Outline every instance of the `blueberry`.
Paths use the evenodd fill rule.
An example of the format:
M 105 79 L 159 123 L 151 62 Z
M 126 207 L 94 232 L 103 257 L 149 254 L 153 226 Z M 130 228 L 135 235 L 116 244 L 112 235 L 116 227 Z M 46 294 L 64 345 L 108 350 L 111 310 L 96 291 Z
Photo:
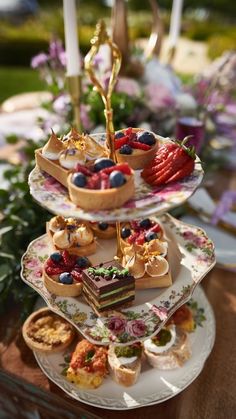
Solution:
M 113 160 L 106 158 L 100 158 L 96 160 L 94 164 L 94 171 L 97 172 L 98 172 L 103 169 L 114 166 L 115 164 Z
M 138 140 L 138 141 L 142 143 L 150 146 L 155 144 L 156 141 L 155 138 L 154 134 L 150 133 L 152 132 L 144 131 L 143 133 L 139 135 Z
M 83 256 L 79 257 L 78 257 L 76 261 L 76 265 L 80 268 L 82 269 L 86 268 L 90 265 L 89 261 L 87 257 L 81 257 Z
M 121 236 L 124 240 L 125 239 L 131 235 L 131 230 L 129 228 L 123 227 L 121 230 Z
M 51 254 L 50 257 L 50 258 L 52 261 L 57 263 L 61 261 L 62 257 L 60 253 L 59 252 L 55 252 Z
M 105 231 L 108 227 L 108 223 L 103 222 L 99 222 L 98 225 L 99 229 L 103 231 Z
M 115 170 L 110 174 L 109 179 L 111 188 L 114 188 L 119 187 L 126 183 L 126 179 L 123 173 L 119 171 Z
M 73 283 L 73 278 L 71 274 L 67 272 L 63 272 L 65 273 L 61 273 L 59 276 L 59 282 L 63 284 L 67 284 L 68 285 Z
M 148 241 L 148 242 L 152 240 L 157 239 L 158 237 L 157 233 L 153 232 L 150 232 L 146 234 L 145 237 L 146 241 Z
M 115 139 L 123 138 L 125 135 L 124 133 L 120 131 L 121 132 L 117 132 L 115 135 Z
M 86 176 L 82 173 L 76 173 L 73 175 L 72 182 L 73 182 L 75 186 L 83 188 L 84 187 L 85 187 L 87 180 L 86 181 Z
M 125 154 L 129 155 L 132 154 L 133 150 L 128 144 L 126 144 L 122 146 L 121 147 L 119 150 L 120 155 L 121 154 Z
M 141 220 L 139 224 L 141 228 L 147 228 L 151 227 L 151 223 L 150 219 L 146 218 L 148 219 L 143 219 L 142 222 Z

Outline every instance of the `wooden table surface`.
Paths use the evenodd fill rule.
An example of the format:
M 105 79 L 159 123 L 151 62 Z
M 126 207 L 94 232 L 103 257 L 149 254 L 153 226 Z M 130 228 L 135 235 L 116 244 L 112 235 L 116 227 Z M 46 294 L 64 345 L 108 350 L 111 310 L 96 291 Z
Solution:
M 165 419 L 236 419 L 236 274 L 216 267 L 203 279 L 202 285 L 213 308 L 216 320 L 216 340 L 212 352 L 206 362 L 203 370 L 197 379 L 186 389 L 178 395 L 167 401 L 153 406 L 125 411 L 112 411 L 89 406 L 74 400 L 67 395 L 54 384 L 47 379 L 38 366 L 31 351 L 26 346 L 21 335 L 21 326 L 19 320 L 19 309 L 10 305 L 9 312 L 1 317 L 0 328 L 0 418 L 8 419 L 17 418 L 68 418 L 72 419 L 77 418 L 86 419 L 93 418 L 116 419 L 124 417 L 128 419 L 154 419 L 158 417 Z M 220 173 L 215 180 L 214 197 L 218 198 L 221 191 L 227 189 L 235 189 L 236 183 L 236 176 L 230 176 Z

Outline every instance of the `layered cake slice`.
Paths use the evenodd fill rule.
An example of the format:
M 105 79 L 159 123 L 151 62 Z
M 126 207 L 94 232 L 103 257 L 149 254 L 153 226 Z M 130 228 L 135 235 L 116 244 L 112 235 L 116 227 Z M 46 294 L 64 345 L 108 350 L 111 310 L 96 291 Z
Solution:
M 117 261 L 111 261 L 100 265 L 86 269 L 83 273 L 83 292 L 86 300 L 98 316 L 104 316 L 111 310 L 116 309 L 131 303 L 135 297 L 135 282 L 134 277 L 130 274 L 128 269 L 123 268 Z

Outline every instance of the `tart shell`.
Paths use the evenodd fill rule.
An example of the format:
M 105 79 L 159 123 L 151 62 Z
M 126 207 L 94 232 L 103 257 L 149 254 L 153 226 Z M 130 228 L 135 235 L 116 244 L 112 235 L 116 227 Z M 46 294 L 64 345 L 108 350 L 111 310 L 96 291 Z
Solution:
M 98 226 L 97 224 L 92 224 L 91 222 L 90 226 L 94 233 L 98 238 L 105 239 L 111 239 L 116 237 L 116 229 L 115 227 L 107 226 L 109 227 L 105 230 L 101 230 Z
M 67 178 L 68 174 L 70 171 L 69 170 L 64 168 L 60 165 L 58 160 L 50 160 L 43 156 L 42 153 L 42 149 L 39 149 L 35 151 L 35 158 L 37 166 L 48 174 L 54 178 L 64 186 L 67 187 Z
M 44 343 L 42 342 L 37 342 L 32 339 L 28 334 L 28 331 L 30 324 L 37 320 L 39 318 L 44 317 L 44 316 L 52 313 L 52 312 L 49 308 L 45 307 L 34 312 L 28 317 L 23 325 L 22 330 L 22 334 L 26 344 L 32 350 L 38 351 L 46 353 L 55 353 L 60 352 L 67 348 L 70 345 L 74 338 L 76 333 L 73 327 L 70 323 L 67 322 L 70 328 L 71 328 L 70 333 L 70 335 L 66 341 L 66 342 L 62 343 L 54 348 L 50 347 Z M 66 322 L 64 319 L 62 320 Z
M 73 184 L 71 180 L 72 174 L 69 174 L 68 179 L 68 186 L 69 194 L 71 201 L 80 207 L 86 210 L 102 210 L 118 208 L 122 206 L 126 202 L 133 197 L 135 192 L 134 182 L 134 178 L 133 173 L 127 178 L 127 182 L 119 188 L 111 188 L 102 190 L 98 190 L 83 188 L 78 187 Z
M 45 269 L 43 269 L 43 278 L 44 284 L 48 291 L 58 296 L 69 297 L 75 297 L 80 295 L 82 291 L 82 281 L 81 283 L 79 282 L 71 284 L 63 284 L 58 282 L 53 279 L 46 273 Z

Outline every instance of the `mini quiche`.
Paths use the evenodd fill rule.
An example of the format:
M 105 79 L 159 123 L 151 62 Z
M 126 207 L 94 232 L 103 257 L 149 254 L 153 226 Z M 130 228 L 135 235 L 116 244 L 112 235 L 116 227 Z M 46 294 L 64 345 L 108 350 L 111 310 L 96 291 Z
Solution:
M 107 365 L 107 349 L 102 346 L 97 346 L 91 343 L 85 339 L 82 339 L 77 345 L 74 352 L 73 352 L 69 367 L 67 371 L 67 379 L 71 382 L 75 384 L 82 389 L 94 389 L 98 387 L 102 384 L 104 377 L 108 374 Z
M 33 350 L 42 352 L 47 353 L 53 353 L 62 351 L 70 345 L 73 340 L 75 335 L 75 331 L 72 325 L 62 318 L 48 309 L 49 308 L 43 308 L 31 314 L 25 322 L 23 326 L 22 331 L 23 337 L 28 347 Z

